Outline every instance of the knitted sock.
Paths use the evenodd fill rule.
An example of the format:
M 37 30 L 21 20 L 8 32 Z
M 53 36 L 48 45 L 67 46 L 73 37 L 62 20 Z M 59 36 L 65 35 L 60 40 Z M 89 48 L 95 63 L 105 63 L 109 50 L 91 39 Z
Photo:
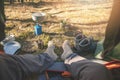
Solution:
M 69 41 L 67 40 L 65 40 L 62 46 L 62 47 L 64 51 L 62 55 L 61 54 L 61 59 L 64 60 L 70 55 L 74 53 L 73 52 L 69 45 Z
M 44 53 L 46 53 L 54 60 L 56 60 L 58 57 L 55 53 L 54 51 L 55 47 L 52 41 L 49 41 L 48 43 L 48 47 Z

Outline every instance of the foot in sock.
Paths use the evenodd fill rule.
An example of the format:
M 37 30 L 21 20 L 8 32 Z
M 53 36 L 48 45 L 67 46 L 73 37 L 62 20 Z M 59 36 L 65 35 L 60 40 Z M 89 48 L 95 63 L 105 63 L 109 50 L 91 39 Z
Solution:
M 69 44 L 69 41 L 67 40 L 65 40 L 62 46 L 64 52 L 63 53 L 61 56 L 61 59 L 64 60 L 70 55 L 74 53 L 73 52 Z
M 58 57 L 55 53 L 54 51 L 55 47 L 52 41 L 49 41 L 48 43 L 48 47 L 44 53 L 46 53 L 54 60 L 56 60 Z

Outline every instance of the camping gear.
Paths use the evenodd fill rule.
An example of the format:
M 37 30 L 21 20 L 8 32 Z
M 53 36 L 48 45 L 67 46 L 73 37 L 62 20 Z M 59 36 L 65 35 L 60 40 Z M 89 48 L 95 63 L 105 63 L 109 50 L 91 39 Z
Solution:
M 32 16 L 33 21 L 37 22 L 37 23 L 42 21 L 42 19 L 43 21 L 46 15 L 45 13 L 39 12 L 35 12 L 37 13 L 33 13 Z
M 119 43 L 113 48 L 115 49 L 111 50 L 112 51 L 108 53 L 110 54 L 105 55 L 106 59 L 107 57 L 113 60 L 115 60 L 120 61 L 120 43 Z
M 4 44 L 4 52 L 7 54 L 14 55 L 21 47 L 21 45 L 16 41 L 11 41 Z
M 7 37 L 2 41 L 1 42 L 2 46 L 3 44 L 3 49 L 6 54 L 14 55 L 21 47 L 20 43 L 16 41 L 15 42 L 15 38 L 14 35 L 11 35 Z
M 120 53 L 119 55 L 120 49 L 120 42 L 119 45 L 118 43 L 112 51 L 111 49 L 111 53 L 110 51 L 107 55 L 105 55 L 104 59 L 112 60 L 119 61 L 120 61 Z M 103 48 L 103 44 L 104 40 L 102 40 L 98 42 L 97 45 L 95 52 L 95 58 L 102 59 L 103 59 L 102 54 L 104 50 Z
M 120 49 L 120 44 L 118 44 L 111 52 L 106 55 L 105 54 L 104 60 L 107 60 L 107 63 L 104 64 L 111 72 L 114 78 L 114 80 L 120 80 L 120 53 L 119 55 Z M 95 58 L 99 59 L 103 59 L 102 54 L 104 50 L 103 48 L 103 44 L 104 40 L 102 40 L 97 43 L 97 47 L 95 53 Z
M 46 15 L 45 13 L 39 12 L 35 12 L 37 13 L 33 13 L 32 16 L 33 21 L 37 22 L 36 23 L 35 27 L 34 25 L 35 35 L 39 35 L 42 34 L 42 26 L 40 25 L 41 21 L 43 21 Z
M 95 56 L 94 54 L 95 58 L 100 59 L 102 59 L 102 55 L 101 57 L 103 49 L 103 45 L 104 39 L 98 42 L 97 43 L 96 49 L 95 52 Z
M 40 24 L 36 24 L 34 27 L 35 33 L 35 35 L 39 35 L 42 34 L 42 26 Z
M 80 33 L 76 35 L 75 40 L 75 48 L 79 50 L 79 42 L 85 38 L 85 37 L 86 36 L 81 33 Z
M 75 40 L 75 45 L 74 46 L 76 51 L 75 52 L 79 54 L 91 53 L 95 53 L 94 52 L 96 48 L 96 41 L 94 41 L 92 37 L 87 37 L 81 33 L 80 33 L 76 35 Z
M 8 42 L 16 40 L 15 39 L 14 35 L 9 35 L 11 36 L 8 36 L 2 41 L 1 42 L 2 45 L 6 44 Z
M 0 42 L 0 54 L 4 54 L 4 45 L 8 42 L 15 40 L 14 35 L 11 35 L 5 38 L 5 39 Z
M 52 66 L 47 69 L 44 73 L 39 76 L 38 80 L 65 80 L 66 78 L 70 80 L 72 79 L 70 79 L 71 77 L 71 73 L 67 71 L 66 67 L 65 66 L 64 62 L 55 62 Z

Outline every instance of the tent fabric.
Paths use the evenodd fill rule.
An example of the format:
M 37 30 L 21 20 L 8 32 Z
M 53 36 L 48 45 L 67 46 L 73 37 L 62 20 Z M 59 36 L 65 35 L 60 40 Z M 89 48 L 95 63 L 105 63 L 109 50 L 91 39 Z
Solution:
M 98 42 L 97 43 L 96 49 L 94 55 L 95 53 L 94 57 L 95 55 L 95 58 L 102 59 L 101 55 L 104 49 L 103 48 L 103 44 L 104 40 L 102 40 Z
M 116 60 L 120 61 L 120 43 L 118 44 L 117 44 L 113 50 L 112 49 L 110 53 L 109 51 L 109 54 L 105 57 L 108 57 L 112 59 L 112 60 Z
M 104 49 L 103 56 L 108 56 L 105 54 L 109 54 L 109 52 L 111 52 L 116 46 L 117 45 L 120 43 L 120 8 L 119 10 L 120 6 L 120 0 L 114 0 L 112 11 L 110 18 L 108 22 L 108 24 L 106 28 L 105 35 L 105 40 L 103 45 Z
M 106 55 L 104 58 L 106 61 L 106 59 L 115 60 L 119 60 L 120 62 L 120 43 L 116 45 L 115 48 L 114 48 L 107 54 Z M 102 56 L 103 50 L 104 52 L 103 44 L 104 40 L 102 40 L 97 43 L 97 47 L 95 53 L 95 58 L 102 59 L 103 59 Z

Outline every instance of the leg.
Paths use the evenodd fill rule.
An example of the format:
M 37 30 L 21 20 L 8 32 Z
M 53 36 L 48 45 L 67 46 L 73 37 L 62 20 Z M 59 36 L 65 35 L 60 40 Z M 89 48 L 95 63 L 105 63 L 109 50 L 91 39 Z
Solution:
M 23 69 L 25 69 L 26 67 L 25 73 L 29 74 L 34 72 L 35 73 L 42 73 L 47 67 L 48 69 L 48 65 L 49 67 L 53 62 L 54 61 L 57 59 L 57 56 L 54 52 L 54 48 L 55 48 L 53 44 L 53 42 L 49 41 L 48 46 L 48 47 L 44 53 L 43 54 L 33 55 L 28 54 L 24 55 L 16 56 L 18 55 L 14 56 L 18 59 L 16 59 L 19 63 L 20 61 L 20 65 L 21 64 Z
M 41 73 L 47 68 L 51 65 L 53 64 L 53 59 L 50 58 L 47 54 L 43 54 L 35 55 L 25 54 L 27 55 L 0 55 L 1 59 L 0 57 L 0 72 L 1 70 L 0 75 L 1 80 L 23 80 L 28 77 L 29 77 L 33 74 L 39 74 Z
M 23 55 L 0 55 L 0 65 L 4 65 L 2 66 L 0 66 L 0 71 L 3 71 L 1 72 L 0 72 L 0 76 L 1 80 L 24 80 L 24 78 L 29 77 L 31 76 L 29 75 L 35 74 L 39 74 L 41 73 L 51 65 L 53 64 L 54 60 L 58 59 L 57 58 L 57 55 L 56 57 L 52 57 L 54 56 L 54 53 L 50 52 L 50 54 L 46 51 L 47 53 L 40 54 L 36 55 L 29 54 Z M 51 44 L 50 46 L 48 43 L 48 47 L 47 50 L 51 51 L 48 49 L 55 49 L 50 47 L 54 45 Z
M 97 63 L 91 62 L 88 60 L 82 57 L 77 55 L 78 54 L 74 54 L 73 52 L 69 53 L 65 53 L 61 54 L 64 55 L 66 54 L 68 56 L 65 56 L 64 60 L 65 58 L 65 63 L 68 69 L 72 74 L 73 78 L 75 78 L 77 80 L 112 80 L 111 73 L 107 70 L 105 66 Z M 64 52 L 67 52 L 65 51 L 66 49 L 66 48 L 70 50 L 71 50 L 70 46 L 68 45 L 66 41 L 63 43 L 63 46 Z

